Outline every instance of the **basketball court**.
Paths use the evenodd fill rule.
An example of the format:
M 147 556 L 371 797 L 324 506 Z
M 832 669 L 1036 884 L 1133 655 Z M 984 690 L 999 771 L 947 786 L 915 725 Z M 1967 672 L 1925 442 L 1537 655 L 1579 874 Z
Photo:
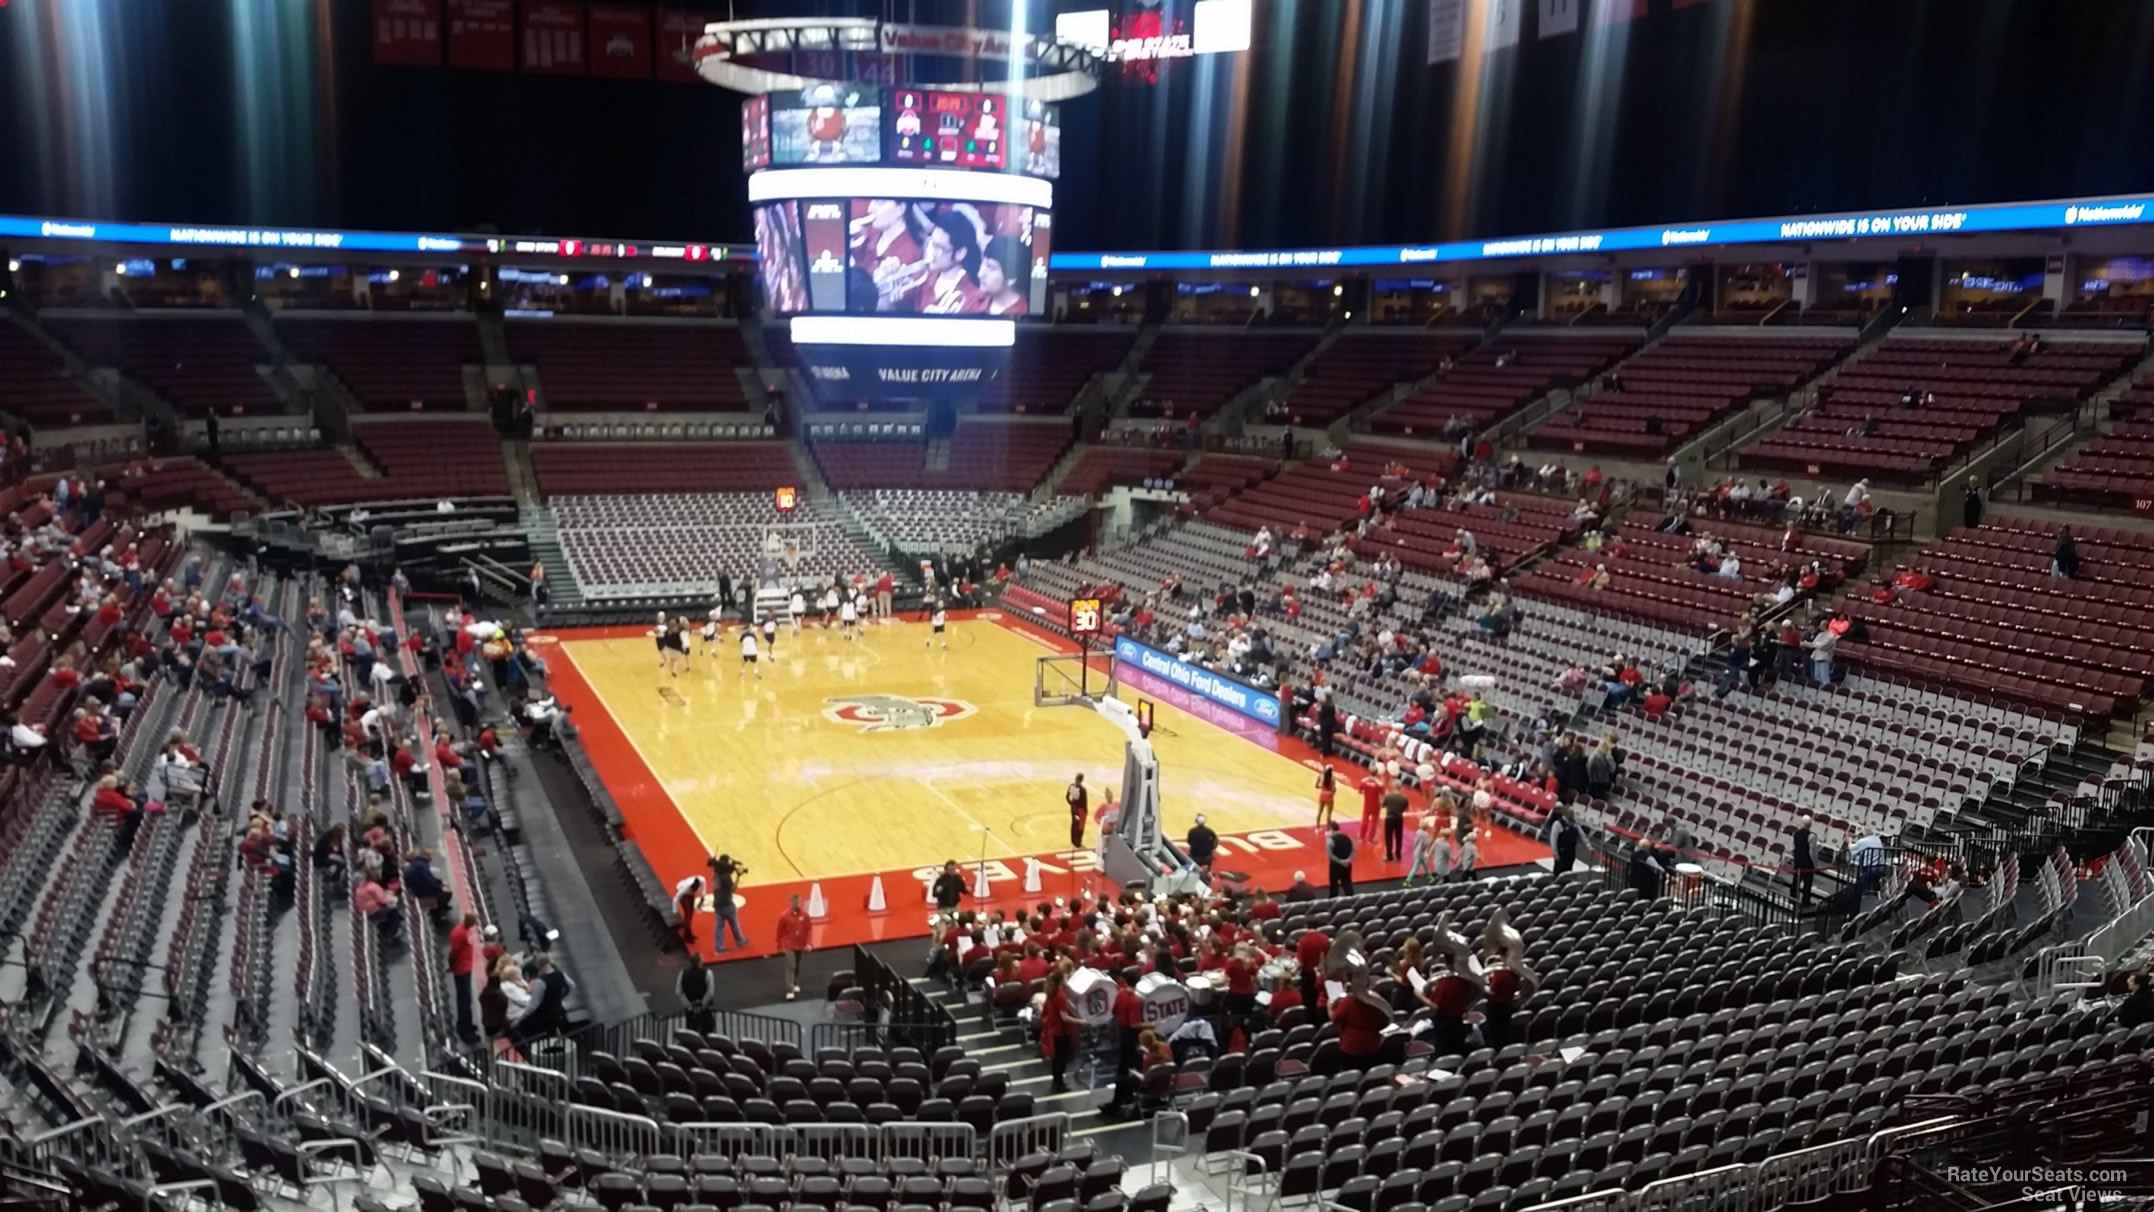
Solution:
M 1064 788 L 1081 771 L 1094 798 L 1122 782 L 1124 734 L 1086 706 L 1034 706 L 1039 657 L 1074 650 L 1070 643 L 993 610 L 952 617 L 947 651 L 917 621 L 874 625 L 856 642 L 811 625 L 797 638 L 782 626 L 778 642 L 745 677 L 733 638 L 676 677 L 661 672 L 652 638 L 640 627 L 564 631 L 535 637 L 556 694 L 571 706 L 592 760 L 666 886 L 703 868 L 705 855 L 726 852 L 749 867 L 738 894 L 753 953 L 767 953 L 772 923 L 793 894 L 823 896 L 816 946 L 924 934 L 927 922 L 925 884 L 946 860 L 958 859 L 970 884 L 985 876 L 990 904 L 1013 906 L 1099 888 L 1096 821 L 1087 821 L 1084 847 L 1071 847 Z M 1321 885 L 1325 867 L 1314 823 L 1314 752 L 1295 740 L 1203 710 L 1205 705 L 1137 675 L 1143 696 L 1156 704 L 1152 740 L 1161 767 L 1162 828 L 1179 839 L 1200 811 L 1223 839 L 1218 867 L 1245 872 L 1276 893 L 1301 869 Z M 1484 866 L 1529 861 L 1546 849 L 1499 831 L 1484 841 Z M 1374 842 L 1363 847 L 1356 874 L 1371 880 L 1403 875 Z M 1338 804 L 1342 823 L 1357 824 L 1361 802 L 1343 766 Z M 1052 662 L 1048 693 L 1074 693 L 1077 661 Z M 1102 651 L 1084 677 L 1104 684 L 1109 657 Z M 1037 864 L 1038 889 L 1027 891 L 1028 859 Z M 1118 696 L 1135 703 L 1140 687 L 1124 685 Z

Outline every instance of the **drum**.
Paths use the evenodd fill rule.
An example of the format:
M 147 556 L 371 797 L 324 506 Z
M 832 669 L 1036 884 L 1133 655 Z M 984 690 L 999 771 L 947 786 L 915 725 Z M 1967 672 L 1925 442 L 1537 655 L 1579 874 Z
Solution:
M 1111 1021 L 1116 984 L 1111 976 L 1097 969 L 1080 968 L 1071 975 L 1067 983 L 1072 1013 L 1086 1027 L 1097 1027 Z
M 1201 1012 L 1212 1005 L 1215 999 L 1224 993 L 1225 983 L 1217 974 L 1207 972 L 1192 975 L 1184 982 L 1191 1004 Z
M 1671 884 L 1671 898 L 1679 903 L 1690 904 L 1702 899 L 1704 879 L 1704 871 L 1701 865 L 1687 861 L 1677 863 L 1674 869 L 1674 878 Z
M 1189 991 L 1173 977 L 1160 973 L 1152 973 L 1141 978 L 1135 989 L 1142 1003 L 1141 1018 L 1143 1025 L 1150 1027 L 1162 1037 L 1169 1037 L 1179 1029 L 1190 1013 L 1191 1001 Z

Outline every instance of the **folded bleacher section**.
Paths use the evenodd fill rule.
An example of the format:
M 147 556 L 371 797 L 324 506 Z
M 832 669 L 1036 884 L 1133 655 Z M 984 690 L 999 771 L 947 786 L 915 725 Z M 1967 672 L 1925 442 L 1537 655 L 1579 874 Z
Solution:
M 285 408 L 261 370 L 273 360 L 238 313 L 198 314 L 45 314 L 40 320 L 49 332 L 78 352 L 90 366 L 114 368 L 148 387 L 186 416 L 275 414 Z
M 1898 333 L 1849 361 L 1832 382 L 1821 388 L 1816 406 L 1739 454 L 1742 467 L 1789 470 L 1834 478 L 1869 477 L 1890 483 L 1930 483 L 2006 428 L 2043 412 L 2066 412 L 2145 356 L 2144 340 L 2051 342 L 2031 354 L 2015 354 L 2005 339 L 1985 337 L 1962 339 Z
M 1287 400 L 1288 420 L 1294 425 L 1325 426 L 1363 404 L 1401 384 L 1416 382 L 1438 371 L 1445 359 L 1460 359 L 1482 340 L 1479 331 L 1357 331 L 1344 332 L 1310 362 L 1301 382 L 1295 385 Z
M 1626 457 L 1657 457 L 1675 449 L 1754 400 L 1783 397 L 1853 349 L 1853 339 L 1822 338 L 1766 328 L 1739 336 L 1687 334 L 1680 330 L 1615 368 L 1620 385 L 1613 383 L 1528 434 L 1528 443 L 1537 448 Z
M 341 382 L 359 406 L 366 411 L 463 411 L 467 406 L 464 367 L 484 363 L 477 324 L 467 315 L 328 318 L 278 316 L 274 322 L 279 338 L 300 361 L 326 368 Z
M 1839 645 L 1840 657 L 1856 668 L 1929 680 L 1975 695 L 1997 698 L 2073 718 L 2100 720 L 2137 710 L 2154 675 L 2154 629 L 2146 626 L 2147 608 L 2154 603 L 2154 538 L 2136 531 L 2074 528 L 2080 563 L 2077 578 L 2067 580 L 2051 575 L 2059 523 L 1997 516 L 1976 529 L 1960 528 L 1906 558 L 1906 566 L 1933 579 L 1928 589 L 1902 589 L 1890 604 L 1852 593 L 1839 606 L 1867 624 L 1867 642 Z
M 67 377 L 62 359 L 5 316 L 0 316 L 0 412 L 15 416 L 43 430 L 101 422 L 110 419 L 110 409 L 84 386 Z
M 1311 348 L 1318 336 L 1310 330 L 1190 331 L 1168 327 L 1159 333 L 1143 360 L 1142 371 L 1149 375 L 1141 393 L 1159 415 L 1209 417 L 1240 393 L 1265 377 L 1283 374 Z
M 644 321 L 634 323 L 565 319 L 512 319 L 505 325 L 510 353 L 516 362 L 537 364 L 548 411 L 745 411 L 751 402 L 738 372 L 752 363 L 739 327 L 729 324 Z
M 1417 393 L 1378 413 L 1369 423 L 1376 432 L 1434 437 L 1454 418 L 1464 418 L 1476 434 L 1551 390 L 1582 385 L 1638 347 L 1641 337 L 1597 331 L 1587 334 L 1522 329 L 1501 332 L 1455 361 L 1454 367 Z

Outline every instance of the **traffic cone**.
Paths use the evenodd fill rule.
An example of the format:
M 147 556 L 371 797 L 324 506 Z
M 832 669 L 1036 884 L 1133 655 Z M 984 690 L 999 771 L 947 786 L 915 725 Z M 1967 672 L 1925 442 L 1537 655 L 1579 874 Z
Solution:
M 810 918 L 820 919 L 828 916 L 828 906 L 819 881 L 811 883 L 811 889 L 804 909 Z
M 887 906 L 884 888 L 881 878 L 878 874 L 873 880 L 867 901 L 867 912 L 876 913 L 887 911 Z
M 976 876 L 974 884 L 973 895 L 979 899 L 986 899 L 990 894 L 989 884 L 985 866 L 983 864 L 976 868 Z
M 1023 891 L 1028 894 L 1035 894 L 1042 891 L 1042 867 L 1037 859 L 1029 858 L 1026 861 L 1026 869 L 1023 886 Z

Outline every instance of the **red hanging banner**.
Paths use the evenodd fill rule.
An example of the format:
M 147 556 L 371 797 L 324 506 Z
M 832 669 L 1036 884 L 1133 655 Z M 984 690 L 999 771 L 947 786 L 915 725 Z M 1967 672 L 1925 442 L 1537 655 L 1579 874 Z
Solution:
M 511 72 L 515 67 L 515 48 L 512 0 L 445 0 L 448 62 L 451 67 Z
M 648 9 L 595 4 L 588 9 L 587 40 L 590 73 L 595 76 L 625 79 L 648 80 L 652 73 L 652 38 L 651 15 Z
M 587 70 L 584 5 L 566 0 L 522 0 L 522 69 L 530 74 L 583 75 Z
M 706 27 L 720 18 L 709 12 L 675 11 L 668 9 L 657 14 L 657 31 L 655 61 L 656 77 L 662 81 L 680 83 L 701 83 L 694 62 L 694 47 Z
M 375 63 L 385 65 L 438 67 L 441 62 L 441 0 L 373 0 L 374 51 Z

